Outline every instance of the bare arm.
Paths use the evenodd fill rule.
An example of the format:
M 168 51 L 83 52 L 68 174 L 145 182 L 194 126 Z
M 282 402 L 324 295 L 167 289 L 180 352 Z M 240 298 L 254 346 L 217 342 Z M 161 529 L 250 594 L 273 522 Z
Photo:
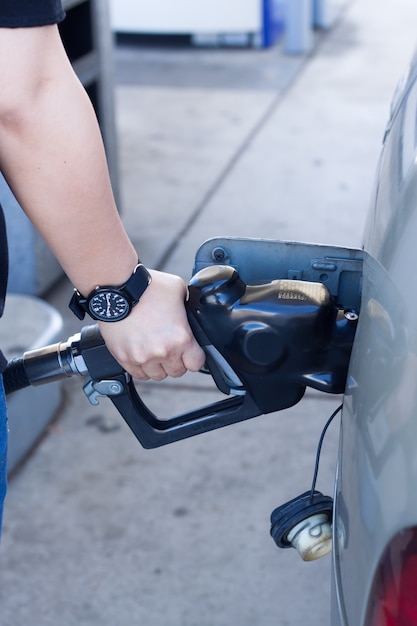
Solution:
M 86 296 L 96 285 L 123 284 L 132 272 L 137 260 L 137 255 L 120 221 L 111 189 L 103 145 L 95 115 L 86 93 L 74 74 L 62 46 L 56 25 L 37 28 L 0 29 L 0 167 L 22 207 L 56 255 L 73 284 Z M 166 374 L 179 376 L 187 369 L 196 370 L 202 365 L 203 355 L 193 338 L 187 323 L 184 308 L 185 285 L 178 277 L 153 271 L 153 281 L 129 317 L 121 322 L 101 324 L 101 330 L 109 348 L 122 365 L 136 377 L 162 379 Z

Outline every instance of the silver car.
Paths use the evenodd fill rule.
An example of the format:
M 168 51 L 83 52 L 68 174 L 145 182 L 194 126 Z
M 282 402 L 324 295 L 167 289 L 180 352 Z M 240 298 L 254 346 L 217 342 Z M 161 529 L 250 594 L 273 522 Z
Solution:
M 412 270 L 417 261 L 417 61 L 415 57 L 406 76 L 395 95 L 378 168 L 375 188 L 364 239 L 364 250 L 361 312 L 350 364 L 343 409 L 338 466 L 335 487 L 333 535 L 333 561 L 334 581 L 332 611 L 332 626 L 409 626 L 417 624 L 417 507 L 417 457 L 415 444 L 417 440 L 417 294 Z

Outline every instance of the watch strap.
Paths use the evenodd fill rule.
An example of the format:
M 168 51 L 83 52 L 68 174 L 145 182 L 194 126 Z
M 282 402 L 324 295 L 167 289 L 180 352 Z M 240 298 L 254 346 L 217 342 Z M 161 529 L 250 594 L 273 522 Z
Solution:
M 75 314 L 78 319 L 83 320 L 87 311 L 86 304 L 87 300 L 80 293 L 77 289 L 74 289 L 69 305 L 70 310 Z
M 128 293 L 132 300 L 133 307 L 139 300 L 151 282 L 151 276 L 149 272 L 143 264 L 139 261 L 132 274 L 124 286 L 117 288 Z

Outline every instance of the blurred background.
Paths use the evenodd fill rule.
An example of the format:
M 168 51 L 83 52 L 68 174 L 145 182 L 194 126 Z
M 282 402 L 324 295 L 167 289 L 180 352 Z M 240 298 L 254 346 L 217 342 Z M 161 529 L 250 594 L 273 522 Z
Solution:
M 414 50 L 416 9 L 413 0 L 384 4 L 371 0 L 202 0 L 144 1 L 64 0 L 67 16 L 60 29 L 68 54 L 95 107 L 103 133 L 114 190 L 125 225 L 144 264 L 190 278 L 195 252 L 208 237 L 223 235 L 306 241 L 359 248 L 392 94 Z M 82 393 L 80 379 L 26 390 L 10 398 L 10 480 L 0 558 L 0 622 L 6 626 L 128 626 L 143 624 L 150 626 L 292 626 L 330 623 L 331 556 L 306 565 L 293 550 L 278 551 L 269 536 L 269 515 L 275 507 L 310 488 L 320 430 L 341 399 L 309 392 L 297 407 L 152 451 L 143 450 L 108 401 L 92 408 Z M 10 296 L 0 330 L 1 343 L 9 357 L 33 347 L 64 339 L 81 328 L 66 306 L 72 291 L 59 266 L 24 216 L 4 182 L 0 182 L 0 199 L 5 209 L 11 250 Z M 215 393 L 209 380 L 199 375 L 139 387 L 156 412 L 180 413 L 185 407 L 208 404 Z M 317 487 L 331 496 L 339 435 L 336 422 L 326 435 Z

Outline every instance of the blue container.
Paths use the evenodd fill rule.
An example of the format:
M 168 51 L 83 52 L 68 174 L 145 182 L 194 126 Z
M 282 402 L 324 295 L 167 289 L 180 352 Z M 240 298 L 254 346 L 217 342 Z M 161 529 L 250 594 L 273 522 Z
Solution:
M 285 0 L 262 0 L 262 20 L 263 24 L 262 33 L 262 47 L 269 47 L 273 45 L 279 37 L 283 34 L 285 25 Z

